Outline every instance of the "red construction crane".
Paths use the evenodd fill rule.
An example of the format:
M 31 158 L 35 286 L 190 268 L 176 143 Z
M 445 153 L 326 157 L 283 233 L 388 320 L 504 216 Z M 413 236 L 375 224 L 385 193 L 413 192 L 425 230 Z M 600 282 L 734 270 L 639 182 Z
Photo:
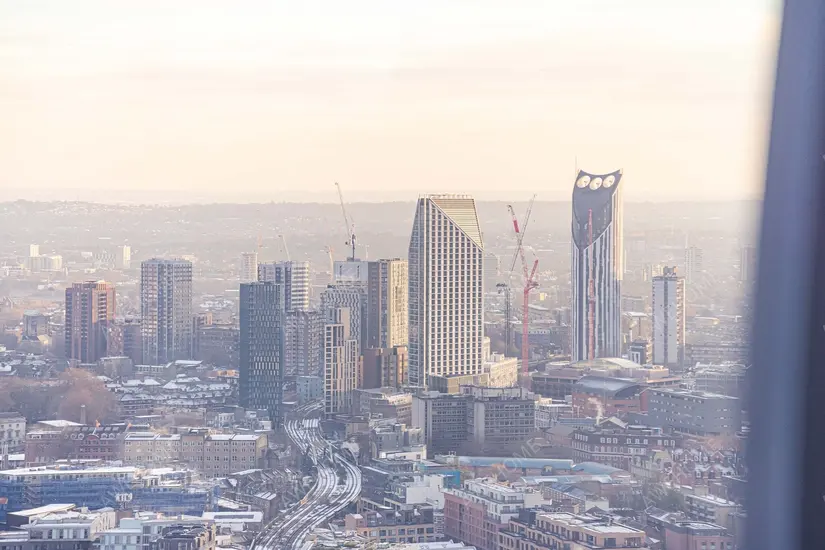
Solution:
M 529 222 L 535 196 L 535 194 L 529 203 L 524 223 L 521 229 L 520 229 L 517 217 L 511 204 L 507 206 L 511 215 L 517 244 L 517 248 L 511 269 L 515 267 L 515 262 L 518 257 L 521 261 L 524 276 L 523 299 L 522 324 L 522 373 L 525 377 L 528 375 L 529 359 L 529 339 L 528 335 L 529 323 L 529 294 L 531 290 L 539 286 L 535 278 L 539 261 L 536 259 L 533 264 L 532 269 L 528 271 L 528 266 L 525 255 L 523 245 L 524 232 Z

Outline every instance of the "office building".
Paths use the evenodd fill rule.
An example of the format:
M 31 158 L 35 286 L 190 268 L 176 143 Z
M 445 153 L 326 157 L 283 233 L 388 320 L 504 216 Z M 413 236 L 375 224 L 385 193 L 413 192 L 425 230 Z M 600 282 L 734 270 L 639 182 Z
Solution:
M 673 388 L 669 389 L 662 388 L 648 390 L 648 410 L 647 421 L 649 425 L 673 430 L 682 433 L 700 436 L 731 436 L 740 431 L 742 422 L 741 404 L 739 398 L 718 394 Z
M 652 310 L 653 332 L 653 364 L 671 367 L 678 367 L 682 364 L 685 340 L 685 280 L 676 274 L 676 269 L 665 267 L 662 275 L 653 278 L 653 305 Z
M 309 262 L 301 261 L 286 261 L 282 262 L 262 263 L 258 265 L 258 281 L 265 282 L 275 282 L 283 285 L 285 302 L 284 307 L 287 312 L 294 311 L 305 311 L 309 309 L 310 291 L 310 269 Z
M 339 414 L 350 414 L 352 406 L 352 393 L 358 386 L 358 368 L 359 362 L 357 341 L 351 336 L 350 308 L 334 308 L 329 310 L 327 320 L 324 326 L 324 386 L 325 412 L 327 416 Z
M 691 246 L 685 249 L 685 274 L 687 283 L 689 284 L 700 281 L 700 276 L 704 271 L 703 253 L 702 249 L 694 246 Z
M 744 343 L 728 342 L 709 342 L 703 343 L 685 344 L 685 358 L 684 362 L 685 366 L 693 366 L 699 363 L 717 363 L 732 362 L 750 365 L 750 346 Z
M 235 368 L 239 365 L 239 343 L 240 335 L 238 327 L 230 324 L 211 324 L 200 329 L 197 341 L 198 346 L 195 352 L 195 359 L 217 366 Z
M 621 352 L 621 285 L 623 273 L 622 173 L 618 171 L 602 175 L 594 175 L 579 171 L 573 188 L 572 257 L 571 269 L 572 289 L 572 322 L 573 338 L 572 361 L 602 357 L 618 357 Z
M 386 387 L 393 388 L 399 388 L 407 384 L 407 376 L 408 364 L 407 349 L 404 345 L 391 348 L 371 348 L 364 351 L 362 363 L 361 387 L 366 389 Z
M 118 267 L 123 270 L 128 270 L 131 266 L 131 247 L 128 245 L 123 245 L 118 248 Z
M 138 318 L 127 318 L 123 320 L 121 328 L 122 340 L 122 355 L 130 358 L 134 364 L 143 364 L 143 358 L 141 320 Z
M 241 254 L 239 271 L 240 275 L 240 281 L 243 283 L 254 282 L 258 280 L 258 256 L 257 252 L 245 252 Z
M 192 263 L 186 260 L 151 259 L 141 263 L 141 284 L 140 288 L 142 361 L 152 364 L 163 364 L 180 359 L 191 359 L 192 331 Z
M 205 429 L 192 428 L 178 433 L 133 432 L 125 436 L 123 457 L 124 463 L 144 467 L 162 467 L 171 463 L 181 463 L 210 477 L 226 476 L 235 472 L 265 467 L 265 458 L 268 448 L 268 437 L 264 434 L 211 433 Z
M 739 278 L 742 283 L 754 283 L 757 271 L 757 250 L 755 246 L 747 245 L 740 248 L 740 274 Z
M 324 318 L 319 310 L 292 310 L 286 313 L 285 340 L 285 376 L 321 376 L 323 369 L 323 332 Z
M 334 310 L 342 308 L 348 309 L 349 335 L 348 337 L 356 341 L 356 356 L 360 356 L 366 347 L 367 323 L 367 288 L 366 284 L 342 282 L 328 285 L 321 296 L 321 314 L 328 319 L 334 315 Z
M 423 430 L 427 446 L 434 454 L 454 452 L 461 443 L 468 442 L 484 447 L 500 449 L 509 445 L 522 443 L 535 429 L 535 399 L 533 394 L 521 387 L 507 388 L 493 388 L 474 386 L 461 386 L 459 394 L 449 394 L 432 391 L 419 393 L 413 396 L 412 409 L 412 426 Z
M 407 300 L 408 288 L 408 265 L 406 260 L 398 259 L 388 259 L 369 262 L 368 271 L 368 304 L 366 348 L 389 348 L 406 345 L 408 338 L 408 304 Z
M 107 355 L 108 332 L 114 320 L 115 308 L 115 290 L 112 284 L 100 281 L 94 282 L 74 283 L 71 287 L 67 288 L 65 294 L 65 347 L 67 359 L 85 363 L 93 363 Z
M 429 375 L 441 376 L 479 374 L 483 371 L 484 305 L 483 291 L 484 255 L 482 235 L 474 201 L 471 197 L 451 195 L 435 195 L 418 198 L 409 247 L 409 270 L 408 281 L 409 317 L 408 324 L 409 384 L 418 387 L 426 387 Z
M 274 426 L 282 419 L 283 365 L 283 285 L 272 282 L 241 283 L 240 292 L 240 350 L 239 395 L 241 406 L 247 409 L 258 409 L 267 410 Z

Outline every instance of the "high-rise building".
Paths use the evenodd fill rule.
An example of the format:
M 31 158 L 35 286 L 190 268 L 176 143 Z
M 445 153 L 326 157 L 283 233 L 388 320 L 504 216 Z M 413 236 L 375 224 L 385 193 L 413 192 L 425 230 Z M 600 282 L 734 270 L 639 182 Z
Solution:
M 241 254 L 240 263 L 240 279 L 241 283 L 254 282 L 258 280 L 258 256 L 257 252 L 245 252 Z
M 367 332 L 366 344 L 367 348 L 388 348 L 406 345 L 408 338 L 408 303 L 407 299 L 408 291 L 408 265 L 406 260 L 398 259 L 383 259 L 369 263 L 368 274 L 368 295 Z
M 367 389 L 384 387 L 401 388 L 407 384 L 407 375 L 408 363 L 406 346 L 397 346 L 392 348 L 371 348 L 364 351 L 362 360 L 361 388 Z
M 621 188 L 622 172 L 618 171 L 607 174 L 597 175 L 579 171 L 576 178 L 573 193 L 571 280 L 572 285 L 572 360 L 577 361 L 602 357 L 618 357 L 621 350 L 621 284 L 623 276 L 623 237 Z
M 131 249 L 129 245 L 123 245 L 119 247 L 119 263 L 118 267 L 121 269 L 126 270 L 130 269 L 131 265 Z
M 685 279 L 677 275 L 676 268 L 665 267 L 661 276 L 653 277 L 653 303 L 652 312 L 653 334 L 653 364 L 671 367 L 681 367 L 684 353 L 685 335 Z
M 356 356 L 361 355 L 366 346 L 367 324 L 367 284 L 353 283 L 337 283 L 328 285 L 321 296 L 321 312 L 325 319 L 330 317 L 336 309 L 343 308 L 348 309 L 349 337 L 356 341 Z
M 191 358 L 192 332 L 192 263 L 186 260 L 151 259 L 141 263 L 141 285 L 140 289 L 141 307 L 142 358 L 144 362 L 151 364 L 164 364 L 174 360 Z
M 364 260 L 354 259 L 346 259 L 348 260 L 334 262 L 333 279 L 333 283 L 349 283 L 362 284 L 366 285 L 368 281 L 369 271 L 369 266 L 370 262 Z
M 254 282 L 240 284 L 240 347 L 239 396 L 241 406 L 248 409 L 268 410 L 273 426 L 282 420 L 283 364 L 283 321 L 284 317 L 282 285 L 271 282 Z
M 309 262 L 301 261 L 284 261 L 258 264 L 257 273 L 257 280 L 263 282 L 274 282 L 283 285 L 286 311 L 309 311 L 310 287 L 310 269 Z
M 286 312 L 285 335 L 285 375 L 290 376 L 320 376 L 323 369 L 323 330 L 324 320 L 319 310 L 297 310 Z
M 29 247 L 29 252 L 28 256 L 31 258 L 39 256 L 40 254 L 39 244 L 30 244 Z
M 740 281 L 744 283 L 752 283 L 755 279 L 757 268 L 757 252 L 756 247 L 749 245 L 741 246 L 740 255 Z
M 484 260 L 483 240 L 474 201 L 470 196 L 434 195 L 419 198 L 414 219 L 409 248 L 408 336 L 409 382 L 412 386 L 426 387 L 428 375 L 450 376 L 481 373 L 483 369 L 484 305 L 483 300 Z
M 350 334 L 350 312 L 348 308 L 335 308 L 328 311 L 327 321 L 324 326 L 324 386 L 325 412 L 327 416 L 338 414 L 347 414 L 351 413 L 353 392 L 358 386 L 358 360 L 357 342 Z
M 121 329 L 122 331 L 122 355 L 130 358 L 134 364 L 143 364 L 143 356 L 141 322 L 140 318 L 126 318 L 123 322 Z
M 691 246 L 685 249 L 685 276 L 688 284 L 697 282 L 700 275 L 704 271 L 703 257 L 703 253 L 702 249 L 694 246 Z
M 76 360 L 82 363 L 94 363 L 107 354 L 108 331 L 114 320 L 115 308 L 115 290 L 112 284 L 101 281 L 91 282 L 75 283 L 65 291 L 65 347 L 67 359 Z

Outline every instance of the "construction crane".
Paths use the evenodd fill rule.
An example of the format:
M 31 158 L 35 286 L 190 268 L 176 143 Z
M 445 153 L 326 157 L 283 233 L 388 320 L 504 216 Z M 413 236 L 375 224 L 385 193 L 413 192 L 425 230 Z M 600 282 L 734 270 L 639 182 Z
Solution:
M 535 194 L 531 199 L 527 209 L 524 222 L 520 228 L 517 217 L 512 205 L 508 205 L 508 209 L 511 215 L 517 247 L 513 262 L 513 269 L 517 258 L 521 260 L 524 278 L 523 297 L 522 326 L 522 373 L 525 377 L 528 375 L 529 361 L 529 339 L 528 335 L 529 323 L 529 295 L 530 291 L 538 287 L 535 277 L 538 265 L 538 260 L 536 259 L 533 264 L 532 269 L 528 269 L 528 266 L 523 247 L 524 230 L 529 222 L 530 217 L 535 198 Z
M 278 235 L 282 242 L 287 261 L 291 261 L 291 260 L 285 237 L 283 234 Z
M 356 259 L 356 236 L 354 223 L 346 210 L 340 183 L 335 182 L 339 198 L 339 200 L 345 224 L 345 231 L 348 238 L 345 244 L 351 248 L 351 256 L 347 259 L 353 261 Z

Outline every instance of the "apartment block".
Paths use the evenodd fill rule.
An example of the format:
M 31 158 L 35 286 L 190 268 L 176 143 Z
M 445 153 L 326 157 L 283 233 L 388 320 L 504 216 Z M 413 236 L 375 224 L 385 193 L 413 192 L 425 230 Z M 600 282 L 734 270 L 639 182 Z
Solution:
M 193 272 L 192 263 L 186 260 L 151 259 L 141 263 L 141 280 L 140 287 L 142 360 L 151 364 L 162 364 L 179 359 L 192 359 L 192 280 Z
M 408 340 L 408 265 L 407 260 L 395 258 L 369 262 L 368 271 L 368 306 L 366 348 L 390 348 L 406 345 Z
M 359 364 L 357 340 L 351 335 L 351 312 L 349 308 L 334 308 L 328 312 L 328 320 L 324 327 L 324 382 L 325 414 L 329 416 L 340 414 L 350 414 L 352 409 L 352 393 L 358 386 L 358 374 Z
M 666 433 L 660 428 L 629 425 L 612 417 L 593 428 L 580 427 L 574 430 L 571 435 L 571 443 L 573 450 L 573 460 L 577 462 L 598 462 L 629 471 L 631 465 L 657 450 L 670 450 L 682 447 L 683 436 L 675 433 Z
M 285 376 L 320 376 L 323 370 L 323 332 L 324 318 L 319 310 L 300 309 L 286 312 L 286 318 L 284 344 Z
M 282 402 L 284 375 L 284 332 L 283 285 L 267 281 L 240 284 L 240 336 L 239 397 L 241 406 L 248 409 L 267 410 L 272 421 L 276 426 L 282 417 Z
M 114 320 L 115 310 L 115 290 L 112 284 L 101 281 L 93 282 L 75 283 L 65 291 L 65 340 L 66 358 L 82 363 L 94 363 L 108 354 L 107 342 L 109 329 Z
M 524 510 L 515 518 L 511 519 L 505 529 L 501 531 L 501 539 L 500 550 L 536 550 L 575 549 L 579 550 L 624 549 L 638 549 L 649 548 L 645 531 L 617 523 L 612 520 L 588 515 L 577 515 L 561 512 L 554 513 L 531 510 Z M 700 548 L 691 546 L 691 550 Z M 671 550 L 669 543 L 667 549 Z
M 6 450 L 11 451 L 17 450 L 23 447 L 26 439 L 26 418 L 16 413 L 0 413 L 0 456 L 4 455 Z
M 384 514 L 374 511 L 366 511 L 356 514 L 347 514 L 344 521 L 345 530 L 355 532 L 369 542 L 386 543 L 429 543 L 437 540 L 432 507 L 423 506 L 401 510 L 391 514 Z
M 506 528 L 511 520 L 517 517 L 522 509 L 540 506 L 545 502 L 541 493 L 531 489 L 514 487 L 487 479 L 474 479 L 465 481 L 461 489 L 444 489 L 444 536 L 461 541 L 480 550 L 499 550 L 499 533 Z

